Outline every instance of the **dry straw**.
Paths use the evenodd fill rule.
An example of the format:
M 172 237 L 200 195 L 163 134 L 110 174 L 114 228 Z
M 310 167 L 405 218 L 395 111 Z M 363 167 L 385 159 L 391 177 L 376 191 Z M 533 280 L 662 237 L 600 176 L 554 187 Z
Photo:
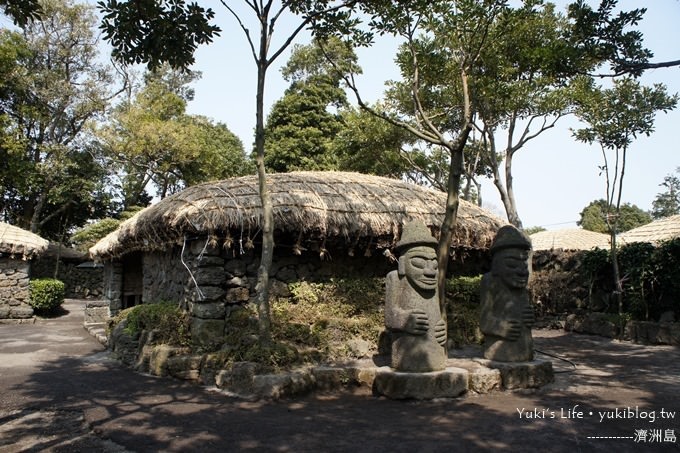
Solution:
M 8 255 L 13 258 L 29 259 L 39 256 L 47 250 L 48 246 L 48 241 L 35 234 L 0 221 L 0 255 Z
M 422 220 L 436 234 L 444 215 L 446 194 L 393 179 L 346 172 L 296 172 L 268 175 L 267 181 L 272 200 L 275 228 L 300 239 L 335 240 L 341 239 L 348 248 L 360 238 L 368 238 L 373 245 L 392 246 L 399 238 L 402 224 L 411 219 Z M 134 250 L 162 250 L 173 244 L 178 244 L 187 236 L 203 236 L 219 238 L 229 246 L 235 237 L 245 243 L 255 237 L 261 226 L 262 212 L 256 176 L 247 176 L 193 186 L 166 198 L 138 213 L 90 249 L 93 258 L 104 259 L 119 256 Z M 470 203 L 461 201 L 452 247 L 479 249 L 488 248 L 497 230 L 503 223 L 499 218 Z

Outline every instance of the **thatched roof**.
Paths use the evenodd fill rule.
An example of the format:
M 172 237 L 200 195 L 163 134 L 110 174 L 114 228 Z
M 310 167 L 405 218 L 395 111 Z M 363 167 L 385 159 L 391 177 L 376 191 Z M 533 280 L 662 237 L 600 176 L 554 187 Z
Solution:
M 532 246 L 535 251 L 546 250 L 554 250 L 558 249 L 565 250 L 590 250 L 594 248 L 600 248 L 605 249 L 609 248 L 609 243 L 610 237 L 605 234 L 576 228 L 574 229 L 567 229 L 537 232 L 531 235 Z
M 35 234 L 0 221 L 0 254 L 16 258 L 26 259 L 30 259 L 43 253 L 48 248 L 48 241 Z
M 346 172 L 296 172 L 268 175 L 268 186 L 273 204 L 275 228 L 305 240 L 343 239 L 348 245 L 362 238 L 369 238 L 374 246 L 390 247 L 399 239 L 402 224 L 411 219 L 420 219 L 436 232 L 443 218 L 446 194 L 393 179 Z M 218 242 L 245 241 L 258 235 L 262 217 L 257 176 L 247 176 L 192 186 L 141 211 L 91 248 L 89 254 L 98 259 L 119 256 L 134 250 L 160 250 L 181 242 L 188 235 L 212 235 Z M 458 224 L 452 246 L 481 249 L 489 247 L 497 229 L 505 222 L 469 202 L 461 202 L 458 213 Z
M 680 215 L 675 215 L 654 221 L 650 223 L 633 229 L 623 233 L 618 236 L 622 243 L 644 242 L 648 242 L 653 244 L 657 244 L 662 241 L 680 237 Z

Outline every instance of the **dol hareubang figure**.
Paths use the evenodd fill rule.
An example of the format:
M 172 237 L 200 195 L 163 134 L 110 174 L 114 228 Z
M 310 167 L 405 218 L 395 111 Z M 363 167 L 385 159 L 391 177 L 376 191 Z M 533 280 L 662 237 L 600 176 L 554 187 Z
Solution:
M 428 228 L 422 223 L 410 222 L 405 225 L 401 239 L 394 248 L 399 253 L 398 270 L 388 273 L 386 283 L 386 296 L 385 323 L 391 334 L 392 344 L 391 367 L 397 371 L 410 372 L 426 372 L 443 370 L 446 366 L 446 323 L 442 318 L 439 303 L 437 279 L 438 267 L 435 249 L 437 242 L 432 236 Z
M 492 259 L 491 271 L 483 276 L 480 289 L 481 308 L 480 313 L 480 329 L 485 335 L 483 350 L 484 358 L 497 361 L 512 362 L 531 361 L 533 357 L 533 343 L 531 328 L 534 322 L 534 315 L 526 285 L 529 277 L 529 256 L 531 248 L 530 238 L 513 226 L 509 225 L 500 228 L 491 247 Z

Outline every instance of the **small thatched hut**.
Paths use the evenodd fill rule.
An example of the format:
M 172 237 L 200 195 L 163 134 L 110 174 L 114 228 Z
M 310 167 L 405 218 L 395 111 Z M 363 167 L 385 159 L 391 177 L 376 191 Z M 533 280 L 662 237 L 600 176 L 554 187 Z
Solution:
M 262 216 L 257 177 L 249 176 L 193 186 L 141 211 L 90 249 L 91 257 L 104 264 L 104 291 L 112 312 L 143 301 L 182 300 L 193 315 L 192 332 L 205 328 L 214 331 L 224 327 L 224 319 L 230 305 L 247 303 L 253 295 L 260 253 L 260 228 Z M 384 276 L 394 266 L 390 249 L 400 237 L 402 225 L 408 220 L 419 219 L 431 228 L 435 236 L 443 218 L 446 194 L 392 179 L 352 173 L 334 172 L 298 172 L 268 175 L 268 186 L 273 204 L 276 248 L 271 274 L 272 292 L 286 291 L 288 283 L 303 280 L 319 281 L 335 276 Z M 484 255 L 502 221 L 470 203 L 461 202 L 458 214 L 458 224 L 452 245 L 453 269 L 461 271 L 463 266 L 479 265 L 475 257 Z
M 30 261 L 34 258 L 39 256 L 47 250 L 48 242 L 37 235 L 0 221 L 0 319 L 21 319 L 33 317 L 33 309 L 28 305 L 29 293 Z
M 676 215 L 656 220 L 650 223 L 630 230 L 620 234 L 619 238 L 622 243 L 646 242 L 657 245 L 660 242 L 680 237 L 680 215 Z
M 544 231 L 539 232 L 531 235 L 532 246 L 534 251 L 555 250 L 562 250 L 566 251 L 579 250 L 590 250 L 594 248 L 608 249 L 610 245 L 609 243 L 610 239 L 608 235 L 578 228 L 567 229 Z

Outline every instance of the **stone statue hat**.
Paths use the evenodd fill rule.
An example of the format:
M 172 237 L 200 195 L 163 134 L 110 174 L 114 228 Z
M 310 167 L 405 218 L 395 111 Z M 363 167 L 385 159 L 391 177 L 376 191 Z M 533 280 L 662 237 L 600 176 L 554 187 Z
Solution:
M 532 249 L 531 241 L 527 235 L 512 225 L 505 225 L 498 230 L 490 249 L 492 254 L 500 250 L 508 248 L 518 248 L 528 250 Z
M 400 241 L 395 245 L 395 249 L 397 252 L 401 252 L 405 249 L 417 246 L 426 246 L 435 248 L 437 246 L 438 242 L 432 235 L 428 227 L 423 222 L 414 220 L 408 222 L 404 225 Z

